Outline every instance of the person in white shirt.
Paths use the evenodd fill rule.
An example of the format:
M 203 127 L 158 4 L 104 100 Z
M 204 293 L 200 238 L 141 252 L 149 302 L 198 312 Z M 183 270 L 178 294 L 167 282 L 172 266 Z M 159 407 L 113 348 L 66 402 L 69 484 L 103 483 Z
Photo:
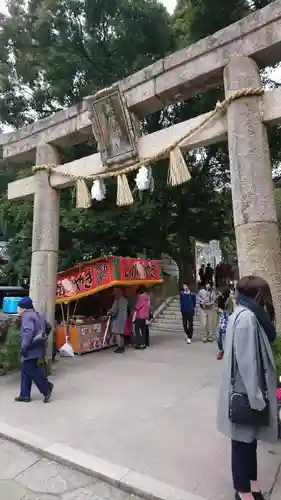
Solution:
M 200 314 L 201 322 L 203 330 L 203 342 L 205 343 L 213 341 L 213 335 L 215 334 L 216 326 L 215 302 L 216 298 L 215 293 L 212 289 L 211 284 L 207 283 L 204 288 L 201 289 L 198 295 L 198 299 L 200 308 Z

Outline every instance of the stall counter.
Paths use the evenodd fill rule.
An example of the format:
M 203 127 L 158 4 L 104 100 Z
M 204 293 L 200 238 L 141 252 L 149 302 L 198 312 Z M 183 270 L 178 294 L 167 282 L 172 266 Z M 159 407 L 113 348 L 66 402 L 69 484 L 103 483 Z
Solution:
M 103 341 L 107 322 L 107 317 L 94 320 L 89 324 L 75 324 L 66 326 L 65 324 L 57 325 L 56 330 L 56 346 L 58 350 L 66 342 L 66 331 L 67 331 L 70 345 L 71 344 L 75 354 L 82 354 L 99 350 L 106 347 L 110 347 L 116 345 L 116 339 L 109 331 L 104 343 Z

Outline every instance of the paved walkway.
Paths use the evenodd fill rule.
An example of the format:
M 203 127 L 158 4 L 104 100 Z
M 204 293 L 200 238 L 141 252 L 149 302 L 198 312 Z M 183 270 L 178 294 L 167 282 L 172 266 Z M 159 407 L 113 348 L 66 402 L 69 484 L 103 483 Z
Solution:
M 184 335 L 167 331 L 153 339 L 153 346 L 145 351 L 129 351 L 123 356 L 116 355 L 109 351 L 95 353 L 78 358 L 58 361 L 53 378 L 55 385 L 53 401 L 48 405 L 42 404 L 40 396 L 34 391 L 34 401 L 29 404 L 17 404 L 12 401 L 18 390 L 18 375 L 0 378 L 0 420 L 33 433 L 43 436 L 49 440 L 57 441 L 159 480 L 202 496 L 209 500 L 229 500 L 232 496 L 229 457 L 229 442 L 216 432 L 216 408 L 217 390 L 220 377 L 221 363 L 216 361 L 216 345 L 203 345 L 199 340 L 188 346 L 184 341 Z M 260 446 L 260 477 L 264 491 L 270 491 L 276 479 L 278 468 L 281 462 L 281 445 Z
M 0 443 L 0 500 L 134 500 L 139 498 L 123 492 L 112 486 L 107 485 L 89 476 L 60 465 L 55 462 L 41 458 L 36 454 L 10 442 L 2 440 Z

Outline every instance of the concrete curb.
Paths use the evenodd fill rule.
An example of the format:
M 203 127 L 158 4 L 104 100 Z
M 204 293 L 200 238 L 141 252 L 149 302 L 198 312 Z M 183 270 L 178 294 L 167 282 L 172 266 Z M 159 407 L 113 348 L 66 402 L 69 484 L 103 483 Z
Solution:
M 0 422 L 0 437 L 16 443 L 46 458 L 54 460 L 62 464 L 84 473 L 95 477 L 105 482 L 118 487 L 124 491 L 141 497 L 147 500 L 207 500 L 207 499 L 193 493 L 172 486 L 145 475 L 136 472 L 127 468 L 114 464 L 95 456 L 90 455 L 81 451 L 60 443 L 49 440 L 18 428 L 13 427 L 3 422 Z

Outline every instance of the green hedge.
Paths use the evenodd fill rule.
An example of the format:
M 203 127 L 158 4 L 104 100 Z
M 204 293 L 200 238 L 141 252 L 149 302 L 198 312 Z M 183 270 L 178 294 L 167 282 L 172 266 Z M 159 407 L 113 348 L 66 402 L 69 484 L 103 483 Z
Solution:
M 10 326 L 5 342 L 0 344 L 0 374 L 1 374 L 17 370 L 20 368 L 20 330 L 18 325 L 14 324 Z M 40 360 L 40 365 L 44 368 L 44 359 Z M 54 334 L 54 354 L 56 350 L 55 345 L 56 339 Z
M 5 372 L 13 371 L 19 369 L 20 361 L 20 331 L 18 325 L 14 324 L 10 326 L 5 342 L 2 344 L 0 344 L 0 371 Z

